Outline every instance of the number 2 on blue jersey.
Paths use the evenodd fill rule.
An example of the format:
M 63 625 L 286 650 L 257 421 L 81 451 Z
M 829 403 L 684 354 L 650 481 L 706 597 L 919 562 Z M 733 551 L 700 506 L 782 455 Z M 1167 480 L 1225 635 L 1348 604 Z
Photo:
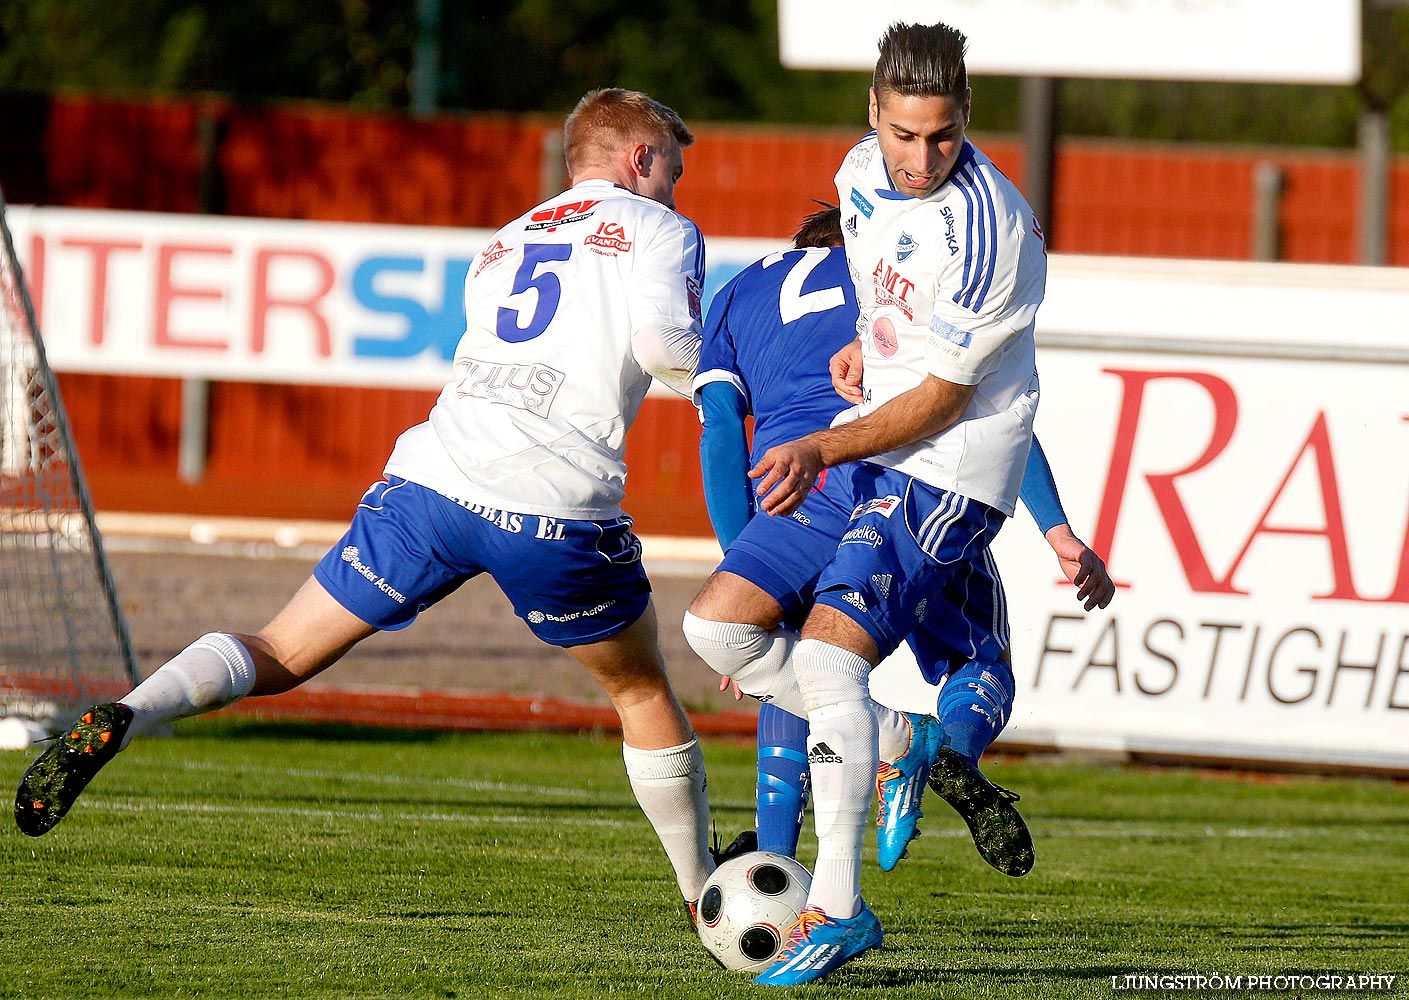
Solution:
M 843 290 L 837 286 L 826 287 L 806 293 L 802 292 L 803 285 L 812 272 L 827 256 L 827 251 L 818 247 L 807 250 L 792 263 L 780 287 L 779 305 L 780 317 L 785 325 L 812 313 L 827 311 L 845 305 L 845 296 Z M 762 264 L 766 268 L 785 259 L 786 250 L 769 256 Z
M 536 304 L 526 326 L 521 326 L 522 311 L 502 306 L 497 313 L 496 334 L 502 341 L 518 343 L 536 338 L 544 332 L 556 314 L 561 298 L 561 284 L 558 274 L 550 268 L 539 273 L 540 266 L 550 261 L 567 261 L 571 256 L 573 244 L 527 244 L 524 248 L 524 257 L 514 279 L 511 295 L 517 295 L 533 288 L 537 291 Z

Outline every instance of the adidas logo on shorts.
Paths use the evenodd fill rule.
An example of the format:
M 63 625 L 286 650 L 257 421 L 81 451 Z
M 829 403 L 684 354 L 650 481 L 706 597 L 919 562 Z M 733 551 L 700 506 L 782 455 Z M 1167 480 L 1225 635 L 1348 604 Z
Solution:
M 863 612 L 867 612 L 868 610 L 864 597 L 856 591 L 852 591 L 842 595 L 841 599 L 857 608 Z
M 877 574 L 872 576 L 871 581 L 877 590 L 883 598 L 889 598 L 893 578 L 891 574 Z

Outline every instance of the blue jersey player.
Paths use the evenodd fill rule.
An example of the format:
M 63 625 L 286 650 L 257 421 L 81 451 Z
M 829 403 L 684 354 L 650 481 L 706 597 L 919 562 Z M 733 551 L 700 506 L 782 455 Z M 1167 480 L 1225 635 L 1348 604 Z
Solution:
M 768 255 L 739 274 L 718 293 L 707 317 L 694 395 L 702 416 L 701 460 L 708 510 L 726 556 L 686 616 L 686 633 L 704 659 L 729 667 L 731 642 L 748 644 L 771 632 L 783 648 L 812 605 L 812 588 L 820 568 L 831 558 L 853 512 L 840 485 L 846 469 L 821 476 L 802 506 L 786 518 L 754 517 L 753 491 L 747 473 L 754 457 L 778 444 L 830 426 L 850 406 L 834 389 L 822 362 L 854 340 L 858 305 L 844 254 L 839 209 L 828 208 L 808 216 L 793 238 L 793 249 Z M 926 682 L 945 685 L 937 706 L 946 744 L 974 764 L 1007 722 L 1015 689 L 1007 663 L 975 665 L 914 635 L 911 644 Z M 792 704 L 791 691 L 764 696 L 758 723 L 757 837 L 759 849 L 792 855 L 796 852 L 808 775 L 805 720 L 777 702 Z M 1097 556 L 1072 536 L 1041 448 L 1033 446 L 1021 496 L 1071 576 L 1084 561 L 1089 571 L 1087 590 L 1106 602 L 1111 585 Z M 910 838 L 905 827 L 919 812 L 883 802 L 878 831 L 880 865 L 888 871 L 897 863 Z M 754 416 L 752 448 L 746 437 L 745 416 Z

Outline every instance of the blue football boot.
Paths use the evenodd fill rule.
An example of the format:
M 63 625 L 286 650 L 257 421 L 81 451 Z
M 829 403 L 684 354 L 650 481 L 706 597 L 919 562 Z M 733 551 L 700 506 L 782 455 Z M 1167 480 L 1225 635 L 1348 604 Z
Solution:
M 926 783 L 943 741 L 944 732 L 940 722 L 933 716 L 903 713 L 911 727 L 911 743 L 905 754 L 893 763 L 881 761 L 878 768 L 876 786 L 878 804 L 877 819 L 877 856 L 882 871 L 891 871 L 905 855 L 908 845 L 918 834 L 917 823 L 921 815 L 920 803 Z

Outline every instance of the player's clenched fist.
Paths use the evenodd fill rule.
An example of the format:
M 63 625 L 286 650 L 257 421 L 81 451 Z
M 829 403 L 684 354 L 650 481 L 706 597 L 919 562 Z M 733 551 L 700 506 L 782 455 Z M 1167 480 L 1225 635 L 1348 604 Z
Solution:
M 820 448 L 810 440 L 810 436 L 773 447 L 766 452 L 749 472 L 750 478 L 761 480 L 756 487 L 756 494 L 760 497 L 759 510 L 771 515 L 788 515 L 798 508 L 808 495 L 817 477 L 825 465 Z

